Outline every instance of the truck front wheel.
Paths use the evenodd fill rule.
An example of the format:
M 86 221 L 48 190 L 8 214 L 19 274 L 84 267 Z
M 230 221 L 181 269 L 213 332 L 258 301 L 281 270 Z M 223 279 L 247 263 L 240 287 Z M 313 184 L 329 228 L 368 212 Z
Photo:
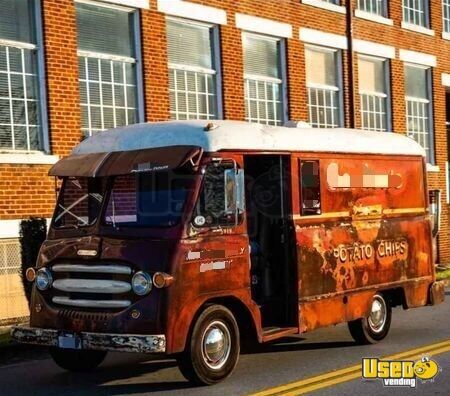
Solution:
M 108 352 L 101 351 L 83 350 L 63 349 L 54 347 L 55 348 L 50 348 L 50 354 L 56 364 L 60 367 L 68 371 L 78 372 L 89 371 L 93 370 L 102 363 Z
M 206 385 L 211 385 L 219 382 L 230 376 L 238 361 L 240 350 L 240 344 L 239 329 L 236 321 L 231 311 L 225 307 L 220 305 L 210 305 L 200 315 L 195 323 L 185 350 L 178 358 L 178 362 L 180 370 L 185 377 L 190 381 L 197 384 Z
M 356 342 L 360 344 L 373 344 L 379 342 L 387 336 L 390 328 L 392 315 L 392 310 L 388 300 L 380 293 L 376 293 L 373 297 L 369 316 L 348 323 L 349 331 Z

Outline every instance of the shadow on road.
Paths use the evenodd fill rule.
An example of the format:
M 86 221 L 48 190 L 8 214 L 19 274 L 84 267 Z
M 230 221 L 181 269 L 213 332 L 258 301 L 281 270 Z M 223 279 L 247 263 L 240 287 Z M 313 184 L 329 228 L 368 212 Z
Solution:
M 91 392 L 97 395 L 125 395 L 180 390 L 192 388 L 194 387 L 178 373 L 162 371 L 177 367 L 175 359 L 162 359 L 158 356 L 153 356 L 125 354 L 119 359 L 115 357 L 107 361 L 95 371 L 84 373 L 72 373 L 58 370 L 49 360 L 47 348 L 17 345 L 13 347 L 3 349 L 0 355 L 0 367 L 21 364 L 28 362 L 37 361 L 39 365 L 46 366 L 45 373 L 33 387 L 35 396 L 45 395 L 50 396 L 64 394 L 71 394 L 72 390 Z M 292 336 L 281 339 L 269 344 L 257 345 L 243 350 L 242 354 L 255 354 L 289 352 L 305 350 L 314 350 L 349 347 L 357 344 L 350 342 L 328 342 L 306 343 L 304 338 Z M 166 377 L 168 382 L 163 382 Z
M 244 354 L 267 353 L 273 353 L 294 351 L 328 349 L 341 348 L 353 346 L 357 346 L 356 342 L 350 341 L 346 341 L 306 343 L 301 343 L 305 340 L 302 338 L 289 337 L 281 339 L 269 344 L 259 344 L 252 346 L 248 349 L 244 349 L 242 353 Z
M 175 359 L 162 359 L 158 356 L 130 355 L 126 354 L 123 359 L 107 362 L 96 370 L 88 373 L 78 373 L 62 372 L 54 367 L 55 373 L 47 376 L 45 380 L 45 391 L 42 395 L 66 394 L 63 389 L 69 393 L 76 387 L 77 391 L 83 392 L 85 390 L 97 395 L 125 395 L 180 390 L 194 388 L 190 383 L 182 378 L 180 373 L 174 378 L 173 374 L 162 373 L 154 378 L 156 382 L 152 382 L 152 375 L 163 370 L 177 367 Z M 307 350 L 313 350 L 349 347 L 357 344 L 350 342 L 328 342 L 304 343 L 304 338 L 298 337 L 286 337 L 270 344 L 258 345 L 248 350 L 244 350 L 242 354 L 251 354 L 274 353 Z M 35 396 L 40 396 L 41 387 L 36 387 Z M 48 358 L 45 350 L 41 350 L 41 357 Z M 167 383 L 161 380 L 168 378 Z
M 145 360 L 128 364 L 118 363 L 113 366 L 101 367 L 94 371 L 87 373 L 75 373 L 63 372 L 58 374 L 53 377 L 52 385 L 60 389 L 75 382 L 78 390 L 86 389 L 93 390 L 95 395 L 122 395 L 142 393 L 152 393 L 165 391 L 185 389 L 194 387 L 190 383 L 184 380 L 179 381 L 157 382 L 149 382 L 146 377 L 141 383 L 136 383 L 136 378 L 142 378 L 158 371 L 177 366 L 175 360 Z M 133 383 L 124 381 L 131 377 L 133 378 Z
M 40 360 L 47 359 L 48 357 L 47 349 L 45 347 L 41 347 L 29 345 L 12 345 L 0 348 L 0 367 L 5 366 L 9 366 L 22 363 L 23 362 L 31 360 Z

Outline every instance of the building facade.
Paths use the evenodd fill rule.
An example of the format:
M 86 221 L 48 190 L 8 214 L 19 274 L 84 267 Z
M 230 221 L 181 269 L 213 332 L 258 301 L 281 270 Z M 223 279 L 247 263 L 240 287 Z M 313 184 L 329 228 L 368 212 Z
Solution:
M 442 191 L 442 211 L 438 261 L 450 263 L 448 187 L 447 109 L 450 105 L 450 0 L 284 0 L 280 1 L 230 0 L 187 1 L 175 0 L 0 0 L 0 294 L 0 306 L 10 307 L 20 300 L 19 307 L 0 313 L 0 319 L 26 315 L 26 307 L 22 302 L 17 271 L 20 261 L 18 238 L 20 220 L 31 216 L 50 217 L 55 203 L 55 181 L 46 175 L 52 164 L 65 155 L 84 137 L 105 129 L 137 122 L 177 119 L 233 119 L 279 125 L 291 120 L 307 121 L 314 127 L 350 127 L 407 134 L 418 141 L 427 151 L 429 188 Z

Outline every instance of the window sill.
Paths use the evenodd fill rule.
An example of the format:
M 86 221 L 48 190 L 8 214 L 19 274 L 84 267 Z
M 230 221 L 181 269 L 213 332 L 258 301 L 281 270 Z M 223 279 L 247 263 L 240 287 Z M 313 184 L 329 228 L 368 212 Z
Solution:
M 432 173 L 436 173 L 440 172 L 440 167 L 437 165 L 433 165 L 429 163 L 427 163 L 426 166 L 426 171 Z
M 346 9 L 344 6 L 340 6 L 335 4 L 333 4 L 320 0 L 301 0 L 302 4 L 308 5 L 316 7 L 335 12 L 339 13 L 344 14 L 346 13 Z
M 43 165 L 53 165 L 59 160 L 59 156 L 55 155 L 48 155 L 43 153 L 37 152 L 24 153 L 4 152 L 0 152 L 0 164 L 20 164 Z
M 382 24 L 390 26 L 393 26 L 393 20 L 379 15 L 373 14 L 363 11 L 359 10 L 355 10 L 355 17 Z
M 435 36 L 435 31 L 424 27 L 412 24 L 406 22 L 402 22 L 401 24 L 401 28 L 418 33 L 419 33 L 431 36 Z
M 445 40 L 450 40 L 450 33 L 448 32 L 442 32 L 442 38 Z

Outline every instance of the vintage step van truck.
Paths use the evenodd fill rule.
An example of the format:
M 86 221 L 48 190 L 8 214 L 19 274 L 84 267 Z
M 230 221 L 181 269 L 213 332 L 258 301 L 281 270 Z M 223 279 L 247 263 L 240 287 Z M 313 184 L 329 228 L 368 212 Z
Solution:
M 176 357 L 183 374 L 193 382 L 213 385 L 230 375 L 238 360 L 241 340 L 253 338 L 261 343 L 347 321 L 352 337 L 359 343 L 375 343 L 388 335 L 394 305 L 410 308 L 436 304 L 444 299 L 444 285 L 435 281 L 432 248 L 432 223 L 428 205 L 424 151 L 412 140 L 398 134 L 338 129 L 334 130 L 276 127 L 229 121 L 185 121 L 140 124 L 99 133 L 77 145 L 72 154 L 55 164 L 49 173 L 63 180 L 47 240 L 42 246 L 36 266 L 27 270 L 27 280 L 34 282 L 30 326 L 14 328 L 13 335 L 17 341 L 50 346 L 51 354 L 58 365 L 72 371 L 90 370 L 100 364 L 107 351 L 162 353 Z

